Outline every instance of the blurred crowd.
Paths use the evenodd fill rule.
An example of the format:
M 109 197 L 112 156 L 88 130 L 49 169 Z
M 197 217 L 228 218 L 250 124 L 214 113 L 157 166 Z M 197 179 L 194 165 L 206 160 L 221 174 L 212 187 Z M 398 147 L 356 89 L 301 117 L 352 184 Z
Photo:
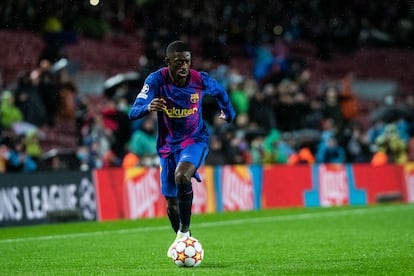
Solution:
M 128 109 L 140 87 L 126 83 L 117 86 L 109 96 L 91 97 L 79 93 L 74 79 L 59 62 L 65 59 L 65 43 L 53 36 L 54 31 L 71 32 L 98 39 L 115 32 L 120 32 L 144 38 L 145 54 L 137 59 L 142 76 L 162 66 L 165 45 L 173 39 L 197 40 L 200 48 L 193 51 L 203 61 L 196 64 L 197 69 L 207 71 L 226 88 L 237 113 L 235 123 L 227 124 L 218 119 L 219 109 L 213 98 L 203 98 L 204 117 L 212 134 L 209 154 L 206 160 L 206 165 L 246 164 L 370 163 L 376 165 L 391 163 L 402 164 L 414 160 L 414 93 L 388 95 L 372 110 L 369 127 L 364 126 L 359 119 L 359 100 L 352 89 L 352 75 L 328 82 L 316 93 L 309 90 L 309 81 L 313 73 L 304 60 L 289 57 L 285 41 L 301 39 L 314 44 L 318 51 L 318 58 L 329 59 L 334 52 L 348 52 L 360 47 L 405 47 L 413 41 L 413 1 L 268 1 L 267 5 L 252 1 L 173 1 L 106 1 L 96 8 L 91 8 L 88 1 L 6 1 L 0 8 L 0 29 L 30 29 L 44 35 L 46 48 L 40 53 L 37 67 L 19 75 L 13 84 L 2 88 L 0 95 L 0 172 L 31 172 L 40 170 L 76 168 L 83 170 L 106 167 L 159 166 L 156 151 L 156 119 L 153 115 L 134 122 L 127 120 Z M 62 121 L 74 123 L 76 143 L 72 150 L 73 165 L 62 165 L 58 152 L 43 151 L 44 127 L 53 128 Z M 249 73 L 229 64 L 229 52 L 234 45 L 252 60 L 253 68 Z
M 276 34 L 287 40 L 301 39 L 310 41 L 318 47 L 320 58 L 329 58 L 333 51 L 350 51 L 361 46 L 373 47 L 382 46 L 392 46 L 403 47 L 412 45 L 414 34 L 414 3 L 410 0 L 390 0 L 376 1 L 340 0 L 334 1 L 324 0 L 266 1 L 233 0 L 221 1 L 188 1 L 136 0 L 100 1 L 99 5 L 92 7 L 88 1 L 4 0 L 0 8 L 0 28 L 32 30 L 38 32 L 60 28 L 67 32 L 71 31 L 95 38 L 102 38 L 110 32 L 120 32 L 144 35 L 149 46 L 155 47 L 153 54 L 157 54 L 158 47 L 182 34 L 201 37 L 203 47 L 202 56 L 206 58 L 214 57 L 224 62 L 228 57 L 226 53 L 228 45 L 242 45 L 248 48 L 272 39 Z

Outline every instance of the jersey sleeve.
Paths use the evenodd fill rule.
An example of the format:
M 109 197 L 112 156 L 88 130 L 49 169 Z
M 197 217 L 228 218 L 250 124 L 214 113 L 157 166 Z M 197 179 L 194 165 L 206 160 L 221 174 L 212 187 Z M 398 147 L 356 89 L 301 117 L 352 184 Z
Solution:
M 226 117 L 226 121 L 229 122 L 233 121 L 236 115 L 227 92 L 223 87 L 206 72 L 201 72 L 201 77 L 203 84 L 203 86 L 205 93 L 215 97 L 220 108 L 224 113 Z
M 148 76 L 144 82 L 143 86 L 141 90 L 138 94 L 129 112 L 129 119 L 133 120 L 138 119 L 143 117 L 149 113 L 148 106 L 157 93 L 159 89 L 159 85 L 157 83 L 154 73 Z

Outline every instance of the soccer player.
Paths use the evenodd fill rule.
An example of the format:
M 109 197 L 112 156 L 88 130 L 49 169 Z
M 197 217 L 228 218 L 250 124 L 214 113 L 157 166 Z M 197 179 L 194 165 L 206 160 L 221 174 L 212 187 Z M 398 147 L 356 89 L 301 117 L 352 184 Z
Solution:
M 208 94 L 215 97 L 221 110 L 220 118 L 230 123 L 235 117 L 235 112 L 225 89 L 215 80 L 205 72 L 201 72 L 191 69 L 191 52 L 189 46 L 181 41 L 172 41 L 166 49 L 166 56 L 164 60 L 167 66 L 160 69 L 148 75 L 141 90 L 137 96 L 129 112 L 129 119 L 138 119 L 152 112 L 157 112 L 157 124 L 158 128 L 157 143 L 157 151 L 160 157 L 161 178 L 161 192 L 166 199 L 167 213 L 173 229 L 177 235 L 175 241 L 181 238 L 190 236 L 190 224 L 193 193 L 191 178 L 194 177 L 198 182 L 202 182 L 196 170 L 203 164 L 208 151 L 209 143 L 209 131 L 202 117 L 202 96 Z M 173 243 L 167 251 L 167 256 L 170 257 Z

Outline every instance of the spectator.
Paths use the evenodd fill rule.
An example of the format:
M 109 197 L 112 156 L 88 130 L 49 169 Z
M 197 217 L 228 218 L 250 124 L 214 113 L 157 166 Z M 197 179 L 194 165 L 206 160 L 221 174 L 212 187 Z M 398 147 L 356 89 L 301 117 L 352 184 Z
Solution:
M 251 158 L 249 145 L 246 138 L 246 132 L 243 130 L 238 130 L 228 129 L 225 135 L 227 135 L 226 139 L 227 139 L 225 146 L 226 152 L 227 157 L 228 155 L 228 159 L 229 164 L 247 164 L 251 163 Z
M 80 163 L 81 169 L 86 170 L 97 168 L 101 168 L 103 165 L 102 161 L 103 157 L 111 148 L 111 144 L 114 138 L 113 133 L 110 129 L 107 129 L 104 125 L 103 119 L 101 114 L 96 114 L 94 118 L 90 119 L 89 123 L 84 126 L 82 131 L 83 139 L 82 144 L 78 148 L 77 153 L 77 157 Z
M 106 151 L 102 157 L 102 167 L 105 168 L 117 167 L 121 167 L 122 163 L 122 159 L 116 155 L 112 147 L 110 149 Z
M 19 108 L 15 106 L 15 102 L 14 95 L 9 91 L 3 91 L 1 99 L 0 112 L 0 122 L 2 127 L 6 129 L 11 129 L 13 124 L 14 123 L 23 121 L 23 116 Z
M 129 142 L 129 150 L 137 156 L 141 165 L 156 166 L 159 164 L 158 156 L 156 150 L 156 118 L 151 114 L 153 116 L 147 116 L 142 119 L 143 121 L 140 129 L 137 130 L 133 133 Z
M 322 112 L 323 106 L 323 101 L 318 97 L 310 97 L 309 100 L 309 111 L 307 115 L 305 117 L 305 123 L 308 129 L 309 128 L 317 130 L 321 130 L 320 129 L 323 123 L 323 110 Z
M 272 100 L 276 94 L 276 88 L 273 84 L 268 84 L 260 91 L 255 91 L 251 97 L 249 101 L 250 102 L 249 107 L 248 115 L 250 119 L 250 121 L 253 125 L 257 126 L 258 129 L 262 130 L 267 133 L 271 130 L 270 129 L 276 128 L 277 123 L 273 111 Z
M 276 129 L 272 129 L 269 134 L 265 137 L 264 144 L 264 156 L 263 163 L 283 164 L 287 163 L 289 156 L 295 152 L 286 142 L 281 139 L 280 131 Z
M 207 165 L 216 166 L 229 164 L 229 161 L 227 156 L 223 148 L 223 143 L 221 139 L 216 135 L 212 135 L 211 138 L 209 153 L 206 158 L 205 163 Z
M 370 163 L 371 163 L 372 166 L 382 166 L 388 163 L 387 155 L 383 152 L 379 151 L 374 154 L 373 155 Z
M 25 73 L 20 76 L 17 82 L 17 87 L 15 92 L 16 96 L 16 104 L 22 112 L 25 121 L 38 126 L 43 126 L 47 120 L 47 116 L 46 109 L 40 96 L 37 88 L 38 78 L 38 73 L 35 69 L 34 71 Z
M 312 153 L 310 149 L 306 147 L 302 148 L 301 148 L 298 153 L 291 154 L 288 159 L 287 164 L 291 165 L 302 164 L 311 164 L 315 163 L 315 158 Z
M 332 136 L 327 137 L 325 141 L 320 144 L 317 150 L 316 155 L 316 162 L 319 163 L 345 163 L 346 159 L 345 150 L 339 145 L 337 140 L 335 136 L 331 135 Z
M 139 166 L 139 157 L 135 154 L 131 152 L 128 152 L 124 157 L 122 161 L 122 167 L 126 169 L 133 168 Z
M 358 114 L 358 100 L 353 90 L 352 86 L 353 78 L 352 74 L 350 74 L 341 80 L 340 95 L 340 102 L 341 112 L 343 116 L 344 120 L 348 122 L 357 118 Z
M 382 120 L 377 120 L 373 122 L 369 127 L 366 134 L 368 142 L 368 143 L 370 146 L 372 152 L 374 152 L 376 151 L 375 144 L 376 139 L 382 134 L 383 134 L 386 123 Z
M 387 124 L 384 129 L 384 133 L 378 137 L 375 142 L 378 152 L 382 152 L 386 154 L 387 159 L 388 163 L 403 164 L 407 161 L 407 144 L 401 138 L 398 134 L 397 129 L 395 124 Z
M 355 124 L 351 126 L 350 131 L 351 133 L 346 145 L 347 160 L 352 163 L 362 163 L 369 162 L 371 158 L 370 153 L 369 146 L 366 135 L 365 136 L 362 129 L 359 124 Z
M 112 146 L 110 146 L 114 153 L 118 158 L 122 159 L 126 153 L 127 144 L 130 138 L 130 131 L 131 127 L 130 122 L 128 119 L 128 115 L 124 112 L 118 109 L 118 104 L 115 99 L 108 99 L 106 103 L 101 110 L 101 113 L 104 130 L 106 132 L 112 137 L 110 141 Z
M 40 144 L 39 135 L 38 131 L 34 130 L 30 131 L 29 131 L 25 134 L 24 141 L 24 142 L 26 146 L 26 151 L 27 155 L 31 157 L 35 162 L 39 162 L 40 159 L 42 154 L 42 149 Z
M 322 129 L 320 137 L 320 144 L 326 143 L 328 139 L 332 137 L 337 135 L 338 131 L 336 127 L 335 123 L 333 119 L 330 118 L 325 120 L 321 123 Z
M 324 103 L 322 109 L 323 118 L 326 120 L 327 119 L 332 119 L 337 129 L 337 130 L 341 130 L 344 126 L 344 118 L 342 112 L 341 106 L 339 100 L 339 95 L 340 91 L 338 87 L 337 86 L 333 84 L 329 84 L 324 93 Z
M 38 165 L 26 152 L 26 146 L 24 143 L 23 137 L 16 137 L 13 141 L 9 141 L 11 142 L 7 148 L 3 148 L 3 157 L 6 161 L 6 172 L 22 172 L 27 173 L 36 171 L 38 169 Z
M 69 81 L 65 81 L 59 85 L 59 88 L 56 93 L 58 97 L 57 101 L 54 104 L 59 107 L 59 110 L 55 112 L 55 114 L 62 118 L 69 119 L 75 119 L 76 115 L 76 102 L 77 90 L 76 85 L 72 82 Z
M 39 64 L 39 67 L 34 71 L 37 75 L 38 80 L 37 81 L 37 87 L 38 93 L 44 105 L 47 117 L 47 124 L 52 127 L 55 123 L 55 118 L 60 106 L 59 99 L 59 92 L 55 82 L 55 78 L 51 70 L 51 62 L 45 59 L 42 59 Z
M 238 72 L 233 72 L 230 76 L 230 82 L 229 93 L 230 99 L 234 107 L 237 114 L 244 114 L 248 112 L 249 108 L 249 99 L 247 93 L 244 88 L 244 77 L 237 73 Z
M 292 121 L 291 130 L 297 130 L 304 129 L 309 127 L 306 121 L 311 111 L 311 109 L 309 103 L 309 98 L 305 93 L 301 91 L 297 91 L 297 92 L 293 94 L 293 113 L 296 114 L 295 119 L 297 120 Z
M 262 164 L 264 160 L 265 156 L 264 147 L 264 142 L 265 136 L 261 134 L 257 134 L 259 135 L 255 135 L 250 144 L 250 146 L 251 160 L 252 164 Z
M 277 124 L 277 128 L 282 131 L 291 131 L 296 126 L 297 114 L 295 109 L 294 100 L 294 96 L 297 91 L 296 89 L 298 88 L 295 83 L 291 80 L 286 78 L 281 81 L 277 86 L 277 104 L 274 110 Z
M 79 162 L 79 169 L 82 171 L 87 171 L 94 167 L 93 164 L 92 160 L 90 160 L 90 152 L 88 147 L 83 145 L 84 146 L 79 146 L 76 152 L 76 156 Z

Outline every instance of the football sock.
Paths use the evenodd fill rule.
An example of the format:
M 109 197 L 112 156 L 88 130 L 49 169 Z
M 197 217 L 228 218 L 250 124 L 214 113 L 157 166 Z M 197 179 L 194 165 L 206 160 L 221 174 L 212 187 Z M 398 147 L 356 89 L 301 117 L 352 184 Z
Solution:
M 166 209 L 168 217 L 170 221 L 172 227 L 176 234 L 178 232 L 179 226 L 180 220 L 179 222 L 178 207 L 178 202 L 176 197 L 166 197 L 166 203 L 167 207 Z
M 178 191 L 177 197 L 178 201 L 178 205 L 180 221 L 180 225 L 179 230 L 184 233 L 189 231 L 190 222 L 191 216 L 191 212 L 193 197 L 193 193 L 192 184 L 190 183 L 183 183 L 185 184 L 181 184 L 177 185 Z
M 170 221 L 172 227 L 175 232 L 177 233 L 177 230 L 178 232 L 180 222 L 179 221 L 179 217 L 177 208 L 167 208 L 167 214 Z

